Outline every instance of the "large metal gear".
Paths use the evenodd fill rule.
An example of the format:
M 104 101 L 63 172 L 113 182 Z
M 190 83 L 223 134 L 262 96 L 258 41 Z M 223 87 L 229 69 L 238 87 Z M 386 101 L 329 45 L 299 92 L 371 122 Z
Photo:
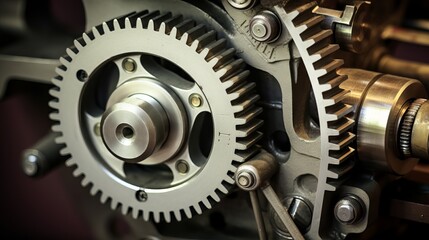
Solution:
M 342 102 L 349 92 L 339 87 L 347 78 L 346 74 L 339 76 L 336 72 L 342 65 L 344 61 L 337 59 L 333 59 L 333 55 L 340 47 L 335 44 L 331 44 L 330 38 L 332 34 L 332 30 L 323 30 L 320 25 L 324 18 L 320 16 L 313 14 L 312 10 L 317 6 L 317 2 L 308 2 L 310 3 L 298 4 L 289 3 L 284 6 L 275 6 L 274 9 L 282 20 L 293 40 L 300 54 L 308 74 L 316 101 L 319 119 L 320 135 L 320 163 L 316 199 L 313 214 L 310 235 L 317 236 L 327 230 L 326 226 L 320 227 L 325 224 L 322 219 L 328 215 L 325 205 L 329 204 L 330 194 L 334 192 L 343 180 L 343 176 L 353 168 L 354 162 L 352 157 L 355 150 L 350 146 L 355 139 L 355 135 L 351 132 L 354 125 L 354 121 L 351 116 L 353 110 L 351 106 Z
M 220 197 L 228 193 L 234 182 L 233 176 L 238 164 L 252 156 L 257 150 L 255 144 L 261 135 L 257 130 L 262 122 L 255 118 L 262 110 L 254 105 L 259 96 L 253 93 L 254 84 L 245 80 L 249 73 L 242 60 L 234 57 L 234 50 L 230 48 L 224 39 L 217 39 L 216 33 L 181 17 L 166 13 L 144 11 L 103 23 L 74 42 L 74 47 L 67 49 L 67 56 L 60 59 L 62 65 L 56 69 L 59 76 L 52 81 L 55 86 L 50 93 L 54 98 L 49 105 L 56 111 L 49 116 L 56 122 L 52 129 L 62 135 L 56 141 L 66 145 L 61 154 L 71 156 L 66 165 L 75 167 L 74 176 L 83 176 L 82 182 L 84 186 L 91 184 L 91 194 L 101 193 L 101 202 L 110 201 L 113 209 L 121 205 L 123 214 L 131 212 L 134 217 L 142 216 L 146 220 L 165 221 L 170 222 L 173 216 L 179 221 L 185 216 L 189 218 L 195 213 L 201 214 L 204 208 L 211 208 L 213 203 L 220 201 Z M 148 179 L 139 179 L 151 172 L 158 174 Z M 136 139 L 144 139 L 137 145 L 133 144 Z M 136 118 L 138 123 L 131 122 L 130 118 Z M 176 70 L 182 74 L 175 74 L 171 69 Z M 208 143 L 209 149 L 201 150 Z M 209 125 L 204 121 L 208 117 Z

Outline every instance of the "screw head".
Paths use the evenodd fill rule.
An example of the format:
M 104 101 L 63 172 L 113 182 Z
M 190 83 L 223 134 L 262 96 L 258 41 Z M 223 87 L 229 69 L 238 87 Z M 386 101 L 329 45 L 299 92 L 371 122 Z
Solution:
M 356 197 L 352 196 L 347 196 L 340 200 L 339 200 L 335 206 L 334 211 L 335 216 L 338 221 L 343 224 L 352 224 L 358 221 L 359 221 L 363 214 L 363 210 L 362 206 L 360 202 Z
M 279 20 L 277 16 L 273 12 L 266 10 L 264 10 L 253 17 L 250 21 L 250 32 L 253 38 L 261 42 L 272 42 L 276 40 L 280 36 L 281 30 L 281 25 Z
M 239 172 L 237 176 L 237 181 L 236 181 L 239 186 L 240 187 L 245 188 L 249 188 L 253 186 L 255 182 L 254 180 L 254 176 L 250 173 L 245 171 L 241 171 L 243 172 Z
M 192 94 L 189 98 L 189 102 L 193 108 L 194 107 L 197 108 L 202 106 L 203 102 L 203 101 L 202 97 L 198 94 Z
M 240 9 L 246 9 L 252 7 L 256 1 L 257 0 L 228 0 L 228 3 L 235 8 Z
M 82 82 L 86 82 L 89 78 L 88 74 L 85 70 L 81 69 L 82 70 L 78 70 L 76 74 L 77 79 Z
M 142 202 L 146 202 L 148 198 L 148 197 L 147 193 L 143 190 L 139 190 L 136 192 L 136 196 L 135 196 L 138 201 Z
M 176 164 L 176 170 L 181 174 L 187 174 L 189 171 L 189 166 L 187 162 L 183 160 L 179 160 Z
M 127 72 L 131 73 L 135 72 L 137 68 L 137 64 L 136 63 L 133 59 L 129 58 L 125 58 L 122 62 L 122 68 Z

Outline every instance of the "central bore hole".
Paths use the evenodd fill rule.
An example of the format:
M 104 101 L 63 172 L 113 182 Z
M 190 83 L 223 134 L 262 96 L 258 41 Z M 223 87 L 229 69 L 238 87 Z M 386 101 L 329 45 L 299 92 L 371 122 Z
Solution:
M 131 125 L 125 124 L 121 124 L 117 126 L 116 130 L 116 134 L 117 140 L 121 142 L 123 144 L 127 145 L 131 144 L 134 140 L 136 136 L 135 137 L 135 132 Z
M 134 134 L 134 132 L 132 128 L 127 126 L 125 126 L 122 130 L 122 134 L 124 138 L 130 139 L 133 138 Z

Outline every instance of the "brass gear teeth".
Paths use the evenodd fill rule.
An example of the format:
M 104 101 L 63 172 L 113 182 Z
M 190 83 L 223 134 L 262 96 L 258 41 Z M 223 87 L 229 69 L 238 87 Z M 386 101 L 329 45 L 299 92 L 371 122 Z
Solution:
M 411 157 L 411 139 L 412 129 L 414 124 L 415 118 L 419 110 L 423 103 L 424 103 L 428 100 L 425 99 L 415 99 L 410 105 L 407 109 L 403 117 L 399 130 L 399 145 L 401 152 L 402 153 L 404 157 Z
M 152 219 L 156 222 L 163 220 L 169 222 L 174 218 L 179 221 L 185 216 L 190 219 L 194 213 L 201 214 L 204 208 L 210 209 L 215 202 L 219 202 L 224 194 L 228 193 L 235 182 L 233 176 L 238 164 L 245 161 L 255 154 L 259 149 L 256 143 L 263 136 L 258 130 L 262 123 L 257 117 L 263 110 L 255 105 L 259 98 L 254 89 L 256 84 L 246 81 L 249 73 L 243 60 L 235 57 L 235 50 L 229 47 L 225 39 L 218 39 L 215 31 L 209 30 L 203 25 L 197 25 L 194 21 L 169 13 L 161 13 L 157 11 L 144 11 L 130 14 L 111 20 L 93 28 L 90 32 L 83 34 L 81 38 L 75 40 L 74 45 L 66 50 L 66 55 L 60 58 L 61 65 L 56 70 L 58 76 L 52 79 L 54 86 L 49 92 L 54 99 L 49 104 L 53 111 L 49 117 L 55 122 L 52 128 L 54 132 L 58 132 L 62 135 L 55 140 L 59 143 L 63 143 L 67 146 L 61 150 L 61 155 L 71 155 L 70 159 L 66 161 L 66 165 L 75 167 L 73 175 L 77 177 L 82 177 L 82 186 L 90 186 L 90 191 L 92 195 L 100 194 L 100 200 L 104 203 L 109 202 L 112 210 L 121 206 L 123 214 L 131 213 L 134 218 L 141 217 L 146 220 Z M 66 108 L 67 100 L 64 95 L 66 90 L 64 82 L 76 80 L 74 79 L 66 79 L 68 67 L 73 65 L 76 57 L 89 45 L 94 44 L 105 36 L 124 29 L 139 31 L 147 30 L 157 32 L 165 37 L 170 37 L 181 42 L 192 51 L 197 52 L 214 71 L 228 97 L 235 120 L 231 122 L 235 127 L 233 156 L 225 167 L 226 171 L 210 181 L 218 181 L 217 186 L 206 193 L 198 200 L 176 208 L 169 206 L 160 206 L 161 210 L 138 208 L 127 202 L 116 199 L 107 189 L 103 189 L 101 181 L 92 175 L 88 170 L 82 168 L 82 160 L 74 157 L 75 153 L 68 136 L 64 135 L 67 131 L 63 121 L 67 121 L 65 112 L 71 110 Z
M 332 30 L 324 30 L 320 27 L 324 17 L 315 14 L 312 11 L 317 4 L 315 1 L 308 3 L 296 6 L 299 3 L 291 2 L 284 7 L 276 6 L 274 9 L 282 20 L 289 32 L 299 51 L 307 70 L 318 106 L 318 110 L 320 122 L 321 153 L 320 158 L 320 166 L 316 199 L 316 203 L 321 203 L 315 205 L 312 224 L 316 226 L 311 228 L 314 232 L 322 217 L 322 206 L 325 206 L 326 192 L 334 192 L 342 181 L 343 176 L 353 168 L 354 163 L 352 157 L 355 150 L 350 146 L 356 136 L 351 132 L 354 125 L 354 121 L 351 116 L 352 112 L 352 107 L 343 103 L 344 98 L 347 96 L 348 92 L 338 86 L 348 77 L 337 75 L 336 70 L 343 65 L 343 61 L 338 59 L 333 59 L 332 55 L 339 49 L 338 45 L 331 43 Z

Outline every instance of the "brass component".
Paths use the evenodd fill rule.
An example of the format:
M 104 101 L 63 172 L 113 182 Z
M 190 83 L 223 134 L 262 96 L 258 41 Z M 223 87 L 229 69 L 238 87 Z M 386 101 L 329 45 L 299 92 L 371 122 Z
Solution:
M 411 79 L 365 71 L 356 69 L 342 69 L 337 72 L 341 75 L 348 75 L 348 80 L 339 86 L 351 92 L 345 100 L 347 104 L 353 105 L 355 114 L 354 117 L 357 123 L 356 134 L 357 132 L 357 148 L 360 161 L 370 168 L 394 173 L 402 176 L 412 170 L 418 160 L 413 158 L 403 159 L 398 149 L 398 130 L 401 119 L 408 107 L 411 100 L 419 98 L 426 98 L 427 95 L 423 86 L 419 81 Z
M 413 156 L 418 157 L 424 159 L 429 159 L 429 144 L 428 146 L 429 140 L 429 102 L 427 101 L 422 104 L 415 118 L 411 138 L 411 151 Z

